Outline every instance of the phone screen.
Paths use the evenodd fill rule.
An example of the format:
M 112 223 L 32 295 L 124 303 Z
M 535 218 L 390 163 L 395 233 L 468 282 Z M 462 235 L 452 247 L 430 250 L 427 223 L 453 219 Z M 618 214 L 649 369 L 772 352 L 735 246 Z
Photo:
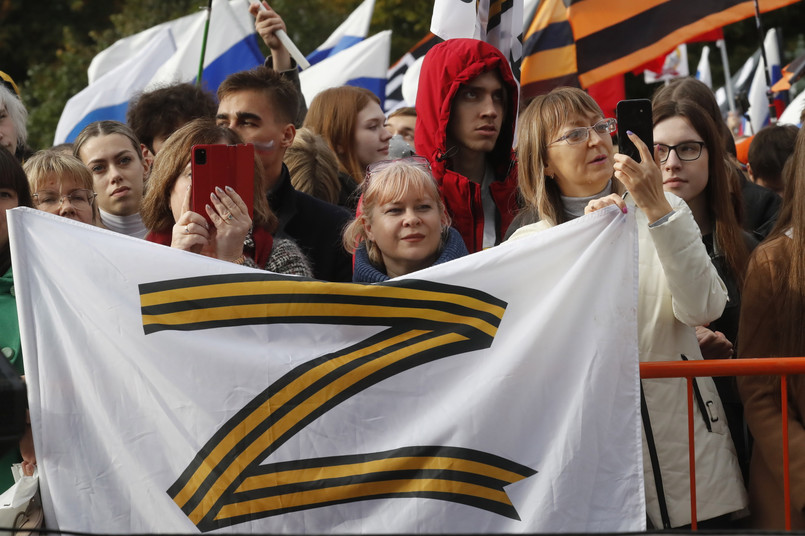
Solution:
M 641 161 L 640 155 L 636 147 L 629 138 L 625 132 L 630 131 L 637 135 L 649 148 L 653 153 L 653 123 L 651 101 L 647 99 L 631 99 L 618 102 L 616 109 L 618 128 L 618 136 L 619 152 L 629 156 L 637 162 Z

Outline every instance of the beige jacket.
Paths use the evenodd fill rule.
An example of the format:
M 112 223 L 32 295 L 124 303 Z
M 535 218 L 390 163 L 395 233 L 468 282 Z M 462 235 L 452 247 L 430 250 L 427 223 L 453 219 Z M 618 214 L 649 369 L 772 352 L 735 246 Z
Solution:
M 665 193 L 675 213 L 666 221 L 650 228 L 645 214 L 637 208 L 630 196 L 626 197 L 628 209 L 635 212 L 638 232 L 639 279 L 638 288 L 638 346 L 641 361 L 680 361 L 682 353 L 690 360 L 702 360 L 694 328 L 720 317 L 727 300 L 727 292 L 707 254 L 696 222 L 685 202 L 673 194 Z M 644 417 L 643 456 L 647 513 L 652 524 L 657 528 L 683 526 L 691 523 L 690 510 L 686 383 L 684 379 L 661 379 L 642 381 L 647 413 Z M 721 402 L 711 378 L 697 378 L 698 403 L 694 402 L 694 428 L 696 453 L 697 517 L 700 521 L 742 510 L 747 506 L 747 497 Z M 543 221 L 519 229 L 510 239 L 516 239 L 548 228 Z M 658 463 L 656 468 L 651 462 L 655 455 Z M 654 475 L 659 474 L 660 486 Z

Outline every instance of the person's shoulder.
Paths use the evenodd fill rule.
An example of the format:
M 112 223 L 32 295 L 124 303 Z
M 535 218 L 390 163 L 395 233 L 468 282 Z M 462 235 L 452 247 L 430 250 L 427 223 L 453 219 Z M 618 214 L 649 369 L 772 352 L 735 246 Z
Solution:
M 296 199 L 297 210 L 305 212 L 308 215 L 315 215 L 316 219 L 323 223 L 326 221 L 344 222 L 351 219 L 351 215 L 349 211 L 344 208 L 311 196 L 298 190 L 294 190 L 294 195 Z

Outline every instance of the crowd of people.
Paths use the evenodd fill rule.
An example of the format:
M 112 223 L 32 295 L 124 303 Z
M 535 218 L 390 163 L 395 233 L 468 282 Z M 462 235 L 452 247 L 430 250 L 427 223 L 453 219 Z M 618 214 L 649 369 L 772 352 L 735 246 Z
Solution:
M 334 282 L 377 283 L 519 239 L 612 205 L 636 217 L 639 261 L 638 342 L 640 361 L 673 361 L 805 355 L 805 135 L 795 126 L 770 126 L 756 134 L 745 163 L 736 159 L 735 142 L 710 88 L 692 78 L 676 80 L 658 89 L 652 99 L 654 146 L 619 128 L 584 90 L 562 87 L 520 104 L 518 86 L 505 57 L 492 45 L 473 39 L 452 39 L 434 46 L 424 58 L 415 106 L 384 114 L 379 98 L 368 90 L 346 86 L 324 90 L 307 107 L 301 95 L 297 67 L 275 32 L 286 27 L 277 12 L 251 5 L 256 30 L 271 52 L 264 66 L 230 75 L 213 95 L 191 84 L 175 84 L 141 94 L 129 104 L 126 123 L 100 120 L 85 127 L 73 143 L 31 153 L 26 144 L 27 114 L 17 87 L 6 74 L 0 78 L 0 347 L 20 375 L 24 374 L 13 284 L 13 272 L 9 244 L 5 210 L 26 206 L 152 242 L 259 269 Z M 696 378 L 694 384 L 698 527 L 782 529 L 783 525 L 780 377 Z M 642 380 L 641 391 L 645 488 L 648 525 L 659 530 L 691 526 L 688 472 L 687 401 L 685 380 Z M 192 147 L 199 144 L 245 144 L 254 145 L 253 206 L 246 206 L 246 192 L 218 186 L 201 205 L 191 205 Z M 792 527 L 805 530 L 805 384 L 800 377 L 789 378 Z M 30 473 L 37 462 L 29 428 L 18 449 L 0 458 L 0 491 L 13 483 L 8 467 L 18 461 Z M 618 152 L 613 137 L 627 137 L 639 148 L 640 162 Z

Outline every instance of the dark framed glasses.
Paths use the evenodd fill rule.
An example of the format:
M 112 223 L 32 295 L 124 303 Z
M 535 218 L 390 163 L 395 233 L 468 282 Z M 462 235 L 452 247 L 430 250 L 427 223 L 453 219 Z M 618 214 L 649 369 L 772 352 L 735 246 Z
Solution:
M 657 154 L 661 163 L 665 163 L 670 155 L 671 151 L 675 151 L 680 161 L 695 161 L 701 156 L 705 143 L 700 141 L 688 141 L 675 145 L 657 144 Z
M 598 135 L 610 134 L 615 132 L 617 128 L 617 121 L 613 118 L 606 118 L 589 127 L 581 127 L 572 129 L 568 131 L 562 136 L 550 144 L 550 145 L 565 141 L 570 145 L 585 143 L 589 138 L 589 134 L 591 130 L 595 131 Z

